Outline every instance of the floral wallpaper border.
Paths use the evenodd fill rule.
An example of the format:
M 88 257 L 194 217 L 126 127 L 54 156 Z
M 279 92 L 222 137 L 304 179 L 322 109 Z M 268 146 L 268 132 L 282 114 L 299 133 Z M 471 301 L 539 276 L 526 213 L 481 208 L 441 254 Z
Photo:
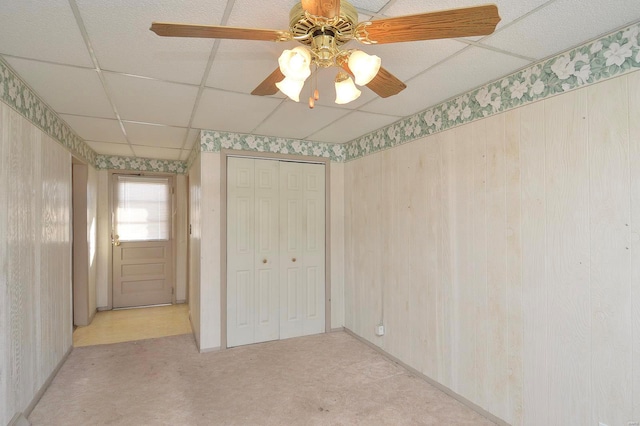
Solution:
M 346 144 L 345 161 L 352 160 L 464 124 L 536 101 L 640 69 L 640 22 L 628 27 L 529 67 L 494 82 L 488 84 L 356 139 Z
M 222 149 L 230 149 L 325 157 L 334 162 L 350 161 L 364 156 L 533 102 L 640 69 L 640 22 L 588 43 L 461 95 L 453 99 L 408 117 L 344 144 L 336 144 L 207 130 L 201 131 L 200 144 L 195 144 L 187 162 L 98 155 L 23 82 L 5 61 L 0 58 L 0 100 L 6 103 L 76 155 L 100 169 L 147 171 L 183 174 L 187 172 L 199 152 L 218 152 Z
M 201 137 L 200 152 L 218 152 L 222 149 L 244 150 L 262 152 L 284 154 L 290 154 L 328 158 L 334 162 L 344 162 L 345 145 L 341 144 L 316 142 L 295 139 L 277 138 L 273 137 L 205 130 L 201 132 Z
M 6 103 L 44 132 L 59 142 L 71 152 L 94 166 L 97 154 L 42 100 L 38 96 L 11 68 L 4 60 L 0 57 L 0 100 Z
M 164 160 L 133 157 L 110 156 L 104 155 L 96 155 L 95 165 L 97 169 L 120 170 L 143 171 L 182 174 L 186 174 L 188 170 L 186 162 L 174 160 Z

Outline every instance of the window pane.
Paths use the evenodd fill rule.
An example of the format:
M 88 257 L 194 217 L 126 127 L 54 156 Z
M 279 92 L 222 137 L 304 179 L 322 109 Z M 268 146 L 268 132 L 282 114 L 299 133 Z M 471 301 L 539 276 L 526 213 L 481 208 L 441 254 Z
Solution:
M 118 176 L 116 219 L 116 228 L 120 241 L 147 241 L 168 240 L 170 231 L 170 199 L 169 178 L 130 177 Z

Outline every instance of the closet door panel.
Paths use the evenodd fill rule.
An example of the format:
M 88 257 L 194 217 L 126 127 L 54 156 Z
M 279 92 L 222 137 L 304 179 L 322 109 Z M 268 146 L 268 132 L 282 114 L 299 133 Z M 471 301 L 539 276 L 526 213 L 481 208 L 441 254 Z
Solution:
M 279 339 L 279 281 L 280 277 L 279 238 L 279 166 L 277 161 L 263 160 L 255 160 L 255 236 L 256 240 L 254 265 L 256 276 L 255 298 L 256 302 L 255 343 Z
M 304 286 L 302 257 L 304 244 L 303 211 L 303 165 L 298 163 L 280 162 L 280 169 L 280 240 L 281 272 L 287 277 L 282 282 L 280 297 L 281 305 L 280 328 L 280 339 L 300 336 L 303 335 L 303 325 L 305 313 L 304 304 L 306 293 Z
M 304 306 L 305 314 L 302 331 L 304 335 L 320 333 L 325 331 L 325 193 L 325 166 L 320 164 L 305 164 L 302 168 L 304 186 L 303 191 L 303 232 L 304 236 L 302 257 L 305 283 Z
M 254 343 L 255 327 L 255 250 L 255 234 L 254 165 L 252 159 L 228 158 L 227 221 L 227 345 L 231 347 L 245 344 Z

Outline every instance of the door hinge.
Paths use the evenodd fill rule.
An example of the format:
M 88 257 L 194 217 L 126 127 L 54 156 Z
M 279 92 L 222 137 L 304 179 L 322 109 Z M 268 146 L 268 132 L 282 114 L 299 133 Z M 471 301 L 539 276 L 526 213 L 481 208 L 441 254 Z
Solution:
M 193 234 L 192 233 L 192 226 L 193 225 L 189 224 L 189 235 Z

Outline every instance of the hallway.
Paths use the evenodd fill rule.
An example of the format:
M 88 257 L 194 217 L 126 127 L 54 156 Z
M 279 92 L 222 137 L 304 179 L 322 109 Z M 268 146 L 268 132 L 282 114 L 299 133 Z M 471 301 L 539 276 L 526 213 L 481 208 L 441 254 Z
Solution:
M 98 312 L 89 326 L 77 328 L 73 334 L 73 346 L 78 347 L 126 342 L 192 333 L 189 317 L 189 306 L 185 304 L 174 304 L 176 305 L 159 306 Z

